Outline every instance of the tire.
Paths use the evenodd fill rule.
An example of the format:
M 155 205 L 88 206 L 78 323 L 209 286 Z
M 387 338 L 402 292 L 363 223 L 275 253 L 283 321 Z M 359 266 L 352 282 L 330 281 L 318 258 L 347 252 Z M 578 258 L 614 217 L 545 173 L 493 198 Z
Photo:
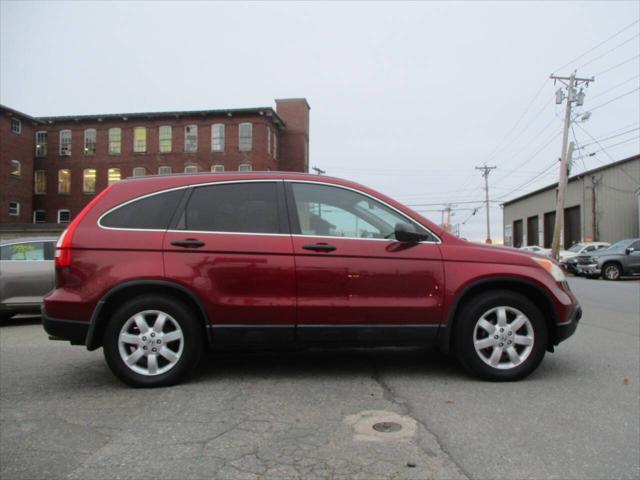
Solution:
M 454 331 L 454 347 L 458 360 L 467 371 L 480 378 L 491 381 L 515 381 L 526 377 L 536 369 L 544 357 L 549 337 L 548 328 L 542 313 L 534 303 L 522 294 L 506 290 L 496 290 L 473 298 L 463 306 L 456 320 Z M 498 328 L 504 329 L 501 333 Z
M 15 315 L 12 313 L 7 312 L 3 312 L 1 313 L 0 314 L 0 322 L 4 322 L 7 321 L 13 317 Z
M 176 384 L 194 369 L 200 358 L 203 348 L 202 330 L 198 317 L 188 306 L 173 298 L 156 295 L 144 295 L 132 299 L 117 310 L 112 317 L 106 327 L 103 342 L 103 349 L 106 362 L 114 374 L 125 383 L 134 387 L 158 387 Z M 125 357 L 130 360 L 129 364 L 125 361 Z
M 602 268 L 602 278 L 607 280 L 614 281 L 619 280 L 622 274 L 620 266 L 616 263 L 605 263 Z

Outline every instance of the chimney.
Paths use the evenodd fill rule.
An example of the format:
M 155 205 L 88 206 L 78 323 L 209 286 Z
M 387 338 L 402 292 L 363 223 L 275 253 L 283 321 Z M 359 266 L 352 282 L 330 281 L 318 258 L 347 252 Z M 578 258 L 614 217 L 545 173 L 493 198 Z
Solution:
M 276 113 L 285 121 L 286 127 L 280 132 L 278 149 L 279 165 L 279 169 L 283 171 L 304 172 L 309 172 L 309 115 L 310 107 L 305 98 L 292 98 L 290 99 L 276 99 Z

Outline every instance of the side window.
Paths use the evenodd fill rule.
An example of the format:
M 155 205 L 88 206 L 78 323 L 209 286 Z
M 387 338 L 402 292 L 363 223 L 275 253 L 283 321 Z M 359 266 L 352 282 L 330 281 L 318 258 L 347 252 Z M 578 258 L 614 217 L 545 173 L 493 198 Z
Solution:
M 4 246 L 1 248 L 0 257 L 1 260 L 29 260 L 34 261 L 41 260 L 45 260 L 45 242 L 31 242 L 29 243 L 23 243 Z
M 640 240 L 638 241 L 636 241 L 630 245 L 630 248 L 633 248 L 635 252 L 636 252 L 640 251 Z
M 100 221 L 100 225 L 104 227 L 114 228 L 137 229 L 146 229 L 163 230 L 167 229 L 174 212 L 185 190 L 181 189 L 158 194 L 135 200 L 116 209 L 104 216 Z
M 187 205 L 181 228 L 192 230 L 243 233 L 285 233 L 282 228 L 278 212 L 278 199 L 277 184 L 272 181 L 262 183 L 249 183 L 214 185 L 195 188 Z
M 595 246 L 589 246 L 585 248 L 584 253 L 587 253 L 595 250 L 598 248 Z
M 299 231 L 302 235 L 343 237 L 350 238 L 394 239 L 395 225 L 400 222 L 412 224 L 419 232 L 429 235 L 426 230 L 399 213 L 365 195 L 338 187 L 313 184 L 293 183 L 292 187 L 299 224 Z

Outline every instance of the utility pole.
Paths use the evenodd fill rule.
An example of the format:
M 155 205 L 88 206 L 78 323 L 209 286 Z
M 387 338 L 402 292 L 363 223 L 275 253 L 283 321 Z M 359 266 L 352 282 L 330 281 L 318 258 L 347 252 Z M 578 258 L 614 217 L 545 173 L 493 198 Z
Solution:
M 498 168 L 495 166 L 488 167 L 485 162 L 484 166 L 479 167 L 475 167 L 476 170 L 481 170 L 485 179 L 485 189 L 486 213 L 487 233 L 487 237 L 484 243 L 491 244 L 492 242 L 490 232 L 490 209 L 488 176 L 492 170 Z
M 588 86 L 589 82 L 593 82 L 595 78 L 576 78 L 575 70 L 569 77 L 563 77 L 552 75 L 549 77 L 555 81 L 559 81 L 564 84 L 567 92 L 566 96 L 566 104 L 564 120 L 562 147 L 560 161 L 560 169 L 556 207 L 554 232 L 553 236 L 551 256 L 558 261 L 559 257 L 560 241 L 564 218 L 564 201 L 567 182 L 567 176 L 568 168 L 573 149 L 573 141 L 568 148 L 568 138 L 569 130 L 572 121 L 571 116 L 572 104 L 575 102 L 577 106 L 581 106 L 584 101 L 584 93 L 582 88 L 578 93 L 575 88 L 583 82 Z M 561 88 L 556 93 L 556 103 L 559 104 L 565 99 L 564 93 Z

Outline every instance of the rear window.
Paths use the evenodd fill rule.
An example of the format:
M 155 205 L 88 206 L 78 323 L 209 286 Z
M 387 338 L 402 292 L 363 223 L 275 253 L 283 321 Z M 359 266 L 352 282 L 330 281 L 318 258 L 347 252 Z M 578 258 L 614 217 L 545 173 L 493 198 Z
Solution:
M 153 195 L 128 203 L 105 215 L 100 221 L 100 226 L 111 228 L 144 229 L 164 230 L 168 228 L 171 219 L 185 191 L 181 189 Z
M 207 186 L 195 188 L 188 202 L 185 214 L 181 220 L 179 228 L 189 230 L 241 233 L 281 233 L 280 224 L 278 215 L 277 186 L 273 181 L 263 183 L 245 183 Z

